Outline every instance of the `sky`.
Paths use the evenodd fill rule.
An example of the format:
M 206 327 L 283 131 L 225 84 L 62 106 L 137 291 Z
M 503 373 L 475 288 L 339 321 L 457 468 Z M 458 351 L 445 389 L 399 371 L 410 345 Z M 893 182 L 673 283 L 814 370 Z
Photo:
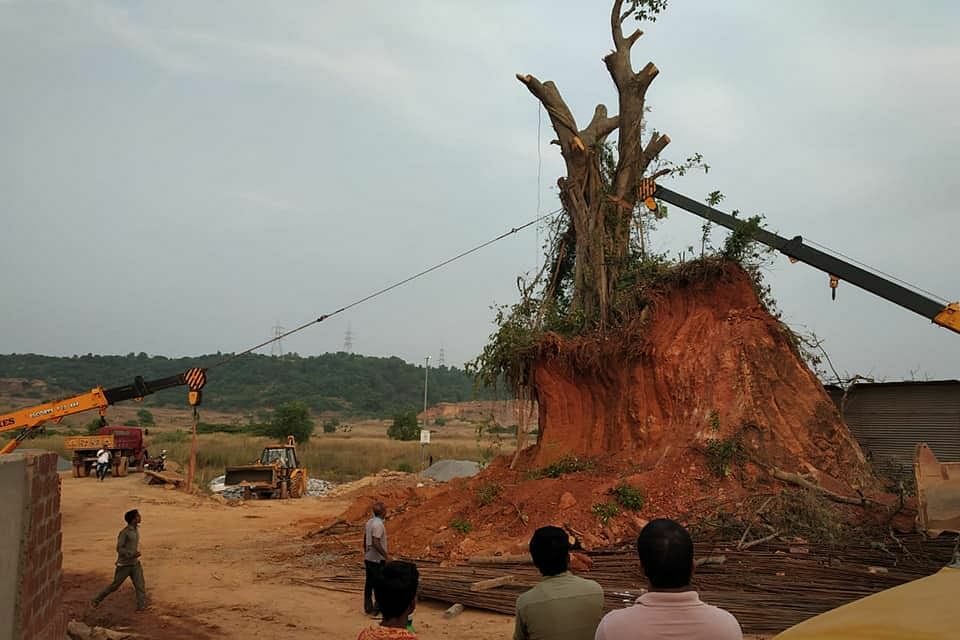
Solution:
M 562 164 L 545 116 L 514 73 L 555 80 L 582 127 L 599 101 L 615 109 L 615 91 L 600 58 L 611 48 L 607 1 L 426 1 L 142 2 L 0 0 L 0 293 L 0 353 L 190 355 L 241 350 L 271 336 L 274 326 L 292 328 L 555 209 Z M 786 236 L 802 235 L 953 301 L 960 297 L 955 251 L 960 193 L 960 43 L 955 36 L 960 4 L 844 1 L 676 1 L 633 48 L 635 68 L 652 59 L 662 71 L 648 93 L 651 126 L 671 136 L 666 158 L 702 153 L 712 170 L 671 181 L 668 187 L 699 199 L 715 189 L 725 193 L 724 207 L 765 215 L 768 226 Z M 283 349 L 306 355 L 341 350 L 349 328 L 355 353 L 439 362 L 458 366 L 477 355 L 494 327 L 492 306 L 517 301 L 517 277 L 536 268 L 546 229 L 536 225 L 429 275 L 284 340 Z M 821 338 L 838 372 L 889 380 L 960 378 L 960 336 L 846 283 L 832 303 L 826 274 L 778 256 L 766 274 L 787 323 Z M 674 253 L 699 242 L 700 219 L 673 209 L 653 239 L 656 249 Z

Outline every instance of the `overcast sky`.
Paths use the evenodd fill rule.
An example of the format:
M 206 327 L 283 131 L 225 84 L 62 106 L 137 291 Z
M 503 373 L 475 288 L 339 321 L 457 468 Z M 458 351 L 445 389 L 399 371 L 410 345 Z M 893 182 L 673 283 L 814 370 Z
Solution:
M 538 181 L 538 105 L 513 75 L 520 71 L 556 81 L 582 126 L 598 101 L 615 108 L 615 94 L 600 58 L 610 49 L 607 1 L 439 1 L 131 2 L 0 0 L 0 279 L 3 303 L 0 352 L 53 354 L 146 352 L 173 356 L 239 350 L 268 337 L 276 324 L 291 328 L 536 217 L 557 206 L 555 182 L 563 167 L 544 116 Z M 956 35 L 960 5 L 952 3 L 676 1 L 633 50 L 636 67 L 652 59 L 661 70 L 648 95 L 652 125 L 674 139 L 666 155 L 677 159 L 699 150 L 713 167 L 708 176 L 687 176 L 668 185 L 697 199 L 716 188 L 726 194 L 725 207 L 766 214 L 769 225 L 786 236 L 803 235 L 955 301 L 960 295 L 956 242 L 960 229 L 960 47 Z M 516 301 L 516 276 L 534 268 L 542 233 L 530 228 L 473 256 L 286 340 L 283 348 L 307 355 L 342 349 L 349 322 L 358 352 L 419 361 L 444 349 L 447 363 L 460 365 L 479 351 L 492 329 L 490 305 Z M 768 277 L 788 323 L 821 336 L 839 371 L 887 378 L 959 378 L 960 336 L 844 283 L 831 303 L 826 275 L 778 256 Z M 675 251 L 698 242 L 700 219 L 673 209 L 654 241 L 660 249 Z

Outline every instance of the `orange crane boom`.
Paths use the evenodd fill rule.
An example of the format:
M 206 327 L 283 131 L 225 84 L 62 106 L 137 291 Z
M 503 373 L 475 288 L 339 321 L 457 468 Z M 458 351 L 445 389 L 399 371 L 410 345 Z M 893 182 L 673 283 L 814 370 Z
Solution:
M 146 382 L 141 376 L 137 376 L 132 384 L 108 389 L 98 386 L 88 392 L 21 409 L 8 413 L 0 414 L 0 433 L 10 432 L 20 430 L 19 434 L 0 449 L 0 454 L 11 453 L 36 429 L 48 422 L 58 422 L 67 416 L 97 409 L 102 417 L 108 406 L 121 401 L 134 399 L 138 400 L 157 391 L 168 388 L 184 385 L 188 387 L 188 399 L 190 404 L 195 406 L 200 403 L 201 391 L 206 382 L 206 371 L 200 368 L 192 368 L 178 375 Z

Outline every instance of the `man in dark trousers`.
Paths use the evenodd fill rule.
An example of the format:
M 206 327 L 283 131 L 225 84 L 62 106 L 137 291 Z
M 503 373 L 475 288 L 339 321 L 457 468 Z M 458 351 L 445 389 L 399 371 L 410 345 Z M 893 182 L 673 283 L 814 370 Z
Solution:
M 138 510 L 134 509 L 125 513 L 124 518 L 128 525 L 118 534 L 116 568 L 113 582 L 109 585 L 92 600 L 91 605 L 96 607 L 111 593 L 117 590 L 127 578 L 130 578 L 135 588 L 138 611 L 144 611 L 147 607 L 144 578 L 140 561 L 139 542 L 139 525 L 142 520 Z
M 374 602 L 374 588 L 380 578 L 383 566 L 390 560 L 387 550 L 387 538 L 384 520 L 386 513 L 385 505 L 380 501 L 373 505 L 373 516 L 365 524 L 363 548 L 365 569 L 364 602 L 364 610 L 366 614 L 375 615 L 379 613 L 379 609 Z

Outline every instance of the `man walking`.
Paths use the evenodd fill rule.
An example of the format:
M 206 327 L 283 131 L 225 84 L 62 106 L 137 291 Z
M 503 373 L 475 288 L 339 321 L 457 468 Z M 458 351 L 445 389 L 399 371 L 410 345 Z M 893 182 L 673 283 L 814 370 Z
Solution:
M 111 458 L 111 451 L 103 445 L 97 452 L 96 457 L 96 476 L 99 481 L 103 481 L 109 467 Z
M 117 590 L 127 578 L 131 579 L 136 593 L 137 611 L 142 611 L 147 608 L 144 577 L 140 561 L 139 542 L 139 525 L 142 520 L 138 510 L 134 509 L 125 513 L 124 518 L 128 525 L 118 534 L 117 549 L 118 556 L 113 582 L 109 585 L 92 600 L 91 605 L 96 607 L 111 593 Z
M 364 612 L 369 615 L 376 615 L 380 612 L 374 601 L 374 589 L 381 576 L 382 568 L 389 560 L 387 549 L 387 536 L 384 521 L 386 510 L 385 506 L 382 502 L 378 502 L 373 505 L 373 516 L 365 523 L 364 541 L 363 546 L 365 570 L 364 601 Z
M 592 640 L 603 611 L 604 597 L 602 588 L 597 582 L 578 577 L 568 571 L 570 546 L 568 535 L 563 529 L 553 526 L 547 526 L 536 530 L 528 546 L 534 564 L 545 578 L 534 587 L 520 595 L 516 602 L 516 611 L 514 640 Z
M 742 640 L 742 632 L 738 621 L 728 611 L 703 603 L 690 584 L 694 567 L 694 552 L 692 540 L 687 531 L 679 523 L 666 519 L 659 519 L 649 522 L 640 532 L 637 543 L 640 562 L 651 589 L 640 597 L 634 606 L 608 613 L 602 620 L 596 632 L 595 640 L 662 640 L 676 638 L 692 640 Z

